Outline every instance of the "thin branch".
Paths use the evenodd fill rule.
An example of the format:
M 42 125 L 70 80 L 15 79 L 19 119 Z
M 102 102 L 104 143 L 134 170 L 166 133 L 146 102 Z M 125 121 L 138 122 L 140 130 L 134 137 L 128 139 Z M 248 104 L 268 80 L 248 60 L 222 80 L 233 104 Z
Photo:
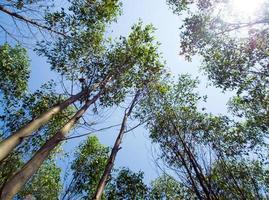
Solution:
M 118 124 L 114 125 L 103 128 L 90 132 L 83 134 L 71 137 L 68 137 L 61 140 L 66 140 L 73 139 L 85 136 L 98 132 L 113 128 L 121 125 L 122 124 Z
M 28 23 L 38 28 L 45 29 L 49 31 L 65 37 L 67 37 L 65 33 L 61 32 L 58 31 L 53 29 L 50 27 L 39 23 L 33 20 L 27 18 L 15 12 L 13 12 L 5 8 L 4 6 L 0 5 L 0 11 L 1 11 L 13 17 L 26 23 Z

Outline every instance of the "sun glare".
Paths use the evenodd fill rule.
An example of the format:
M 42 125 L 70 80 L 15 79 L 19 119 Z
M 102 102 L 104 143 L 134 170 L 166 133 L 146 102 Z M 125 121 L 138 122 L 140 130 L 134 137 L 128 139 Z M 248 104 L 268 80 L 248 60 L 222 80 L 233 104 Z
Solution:
M 261 8 L 262 4 L 266 1 L 264 0 L 230 0 L 230 6 L 234 13 L 241 18 L 248 19 L 250 19 L 254 17 Z

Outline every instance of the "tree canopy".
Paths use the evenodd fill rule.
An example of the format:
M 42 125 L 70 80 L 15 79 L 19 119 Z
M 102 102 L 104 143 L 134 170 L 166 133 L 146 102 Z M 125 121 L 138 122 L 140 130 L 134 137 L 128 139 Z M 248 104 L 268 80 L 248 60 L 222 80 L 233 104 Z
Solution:
M 234 96 L 227 102 L 228 113 L 211 114 L 206 107 L 207 97 L 201 95 L 199 78 L 193 78 L 188 74 L 171 75 L 167 65 L 159 49 L 161 44 L 155 39 L 156 29 L 153 24 L 144 24 L 141 19 L 133 25 L 126 36 L 111 37 L 109 31 L 122 13 L 122 2 L 118 0 L 64 0 L 65 6 L 58 6 L 56 1 L 30 0 L 18 0 L 12 1 L 0 2 L 0 12 L 12 21 L 11 28 L 0 20 L 0 28 L 12 42 L 0 41 L 0 168 L 0 198 L 4 200 L 21 199 L 53 200 L 54 199 L 133 200 L 222 199 L 269 199 L 268 156 L 269 101 L 268 94 L 268 58 L 269 54 L 268 41 L 268 11 L 269 5 L 265 0 L 260 6 L 260 10 L 252 16 L 245 17 L 231 5 L 234 0 L 166 0 L 174 14 L 181 16 L 180 39 L 180 53 L 188 62 L 200 58 L 200 67 L 212 86 L 219 88 L 224 92 L 232 91 Z M 143 124 L 151 143 L 157 150 L 153 152 L 156 165 L 163 172 L 153 180 L 144 180 L 145 172 L 122 166 L 115 165 L 119 153 L 129 147 L 121 147 L 126 135 Z M 45 58 L 54 76 L 37 90 L 33 90 L 29 84 L 31 77 L 31 59 L 26 51 L 31 48 L 39 56 Z M 113 146 L 108 146 L 99 141 L 98 133 L 106 131 L 113 133 L 118 132 Z M 109 119 L 120 124 L 104 126 Z M 69 144 L 71 148 L 67 153 L 66 148 Z M 37 78 L 43 80 L 42 73 Z M 118 113 L 123 113 L 123 117 L 118 117 Z M 25 44 L 28 40 L 30 48 Z

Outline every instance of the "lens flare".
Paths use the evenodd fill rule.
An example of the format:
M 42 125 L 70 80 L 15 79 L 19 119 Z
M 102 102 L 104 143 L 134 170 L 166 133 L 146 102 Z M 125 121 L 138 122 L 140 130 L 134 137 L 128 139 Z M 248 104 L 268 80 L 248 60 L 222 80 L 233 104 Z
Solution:
M 243 18 L 253 18 L 253 16 L 255 16 L 260 9 L 262 5 L 265 1 L 266 0 L 231 0 L 230 2 L 230 6 L 235 14 L 242 17 Z

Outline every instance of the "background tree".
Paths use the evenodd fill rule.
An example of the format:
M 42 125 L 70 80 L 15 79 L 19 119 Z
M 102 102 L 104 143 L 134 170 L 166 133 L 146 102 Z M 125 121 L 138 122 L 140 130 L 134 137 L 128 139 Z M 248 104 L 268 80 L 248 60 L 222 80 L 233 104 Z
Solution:
M 152 181 L 150 191 L 150 198 L 148 199 L 157 200 L 163 199 L 168 200 L 177 200 L 190 199 L 194 199 L 194 196 L 189 195 L 192 193 L 188 190 L 188 189 L 178 182 L 171 176 L 164 174 Z
M 0 88 L 2 95 L 2 99 L 3 103 L 9 103 L 8 101 L 11 97 L 12 99 L 21 97 L 27 90 L 28 85 L 28 81 L 30 73 L 30 62 L 26 49 L 25 49 L 19 45 L 17 45 L 13 47 L 6 43 L 5 43 L 0 46 L 0 64 L 1 70 L 0 74 L 3 78 L 1 79 Z
M 183 24 L 180 30 L 181 40 L 180 44 L 181 48 L 181 54 L 189 60 L 195 55 L 200 55 L 202 60 L 201 67 L 213 84 L 225 90 L 232 90 L 236 92 L 236 96 L 231 101 L 230 105 L 232 112 L 236 117 L 248 119 L 248 125 L 257 128 L 256 132 L 260 134 L 260 137 L 266 137 L 268 130 L 268 33 L 268 2 L 265 1 L 261 4 L 256 6 L 260 9 L 246 17 L 233 6 L 233 0 L 225 1 L 221 1 L 209 0 L 205 1 L 197 0 L 193 1 L 173 0 L 169 0 L 168 3 L 175 13 L 183 16 Z
M 140 172 L 142 171 L 136 173 L 126 168 L 124 168 L 120 170 L 116 176 L 116 177 L 113 176 L 106 189 L 106 198 L 112 200 L 117 199 L 121 200 L 126 199 L 126 200 L 137 199 L 147 199 L 148 188 L 143 182 L 143 172 Z
M 97 136 L 89 136 L 83 144 L 79 146 L 77 152 L 76 152 L 74 161 L 72 161 L 71 166 L 72 174 L 68 183 L 65 183 L 65 188 L 61 195 L 63 200 L 68 199 L 87 199 L 94 194 L 96 187 L 105 167 L 108 158 L 109 148 L 102 145 L 98 140 Z
M 223 185 L 219 184 L 212 180 L 212 177 L 214 162 L 226 161 L 231 159 L 238 160 L 246 159 L 250 161 L 255 160 L 266 168 L 265 160 L 262 159 L 262 150 L 257 153 L 255 149 L 256 144 L 260 141 L 255 137 L 256 129 L 245 125 L 245 121 L 239 122 L 230 119 L 226 116 L 215 116 L 199 109 L 199 104 L 203 98 L 196 92 L 197 80 L 192 80 L 189 76 L 181 75 L 177 82 L 169 82 L 168 78 L 161 83 L 156 85 L 154 90 L 141 102 L 138 114 L 143 120 L 148 119 L 147 126 L 150 132 L 150 136 L 153 142 L 158 144 L 160 148 L 160 152 L 158 156 L 166 165 L 166 167 L 173 171 L 178 177 L 178 182 L 185 188 L 183 191 L 184 198 L 212 199 L 227 198 L 221 192 Z M 240 182 L 239 178 L 232 174 L 228 176 L 229 182 Z M 240 192 L 240 187 L 236 187 L 237 193 L 241 195 L 241 198 L 245 198 L 244 192 Z M 227 177 L 224 171 L 220 170 L 223 176 Z M 254 153 L 258 157 L 253 158 Z M 230 185 L 226 187 L 235 187 Z

